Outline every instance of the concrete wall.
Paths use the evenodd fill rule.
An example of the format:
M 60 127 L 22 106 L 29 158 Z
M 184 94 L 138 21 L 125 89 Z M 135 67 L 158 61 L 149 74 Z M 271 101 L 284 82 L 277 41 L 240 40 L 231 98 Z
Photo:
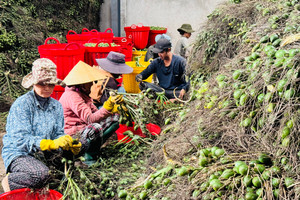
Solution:
M 208 15 L 216 8 L 218 4 L 219 4 L 228 0 L 120 0 L 120 11 L 121 17 L 120 22 L 121 32 L 121 36 L 125 36 L 124 27 L 129 26 L 136 24 L 141 23 L 146 26 L 162 26 L 168 29 L 167 33 L 172 39 L 171 41 L 174 48 L 176 41 L 181 37 L 177 30 L 183 23 L 187 23 L 191 24 L 193 28 L 196 32 L 192 34 L 191 38 L 189 39 L 190 43 L 196 38 L 197 34 L 200 30 L 201 24 L 205 22 Z M 102 8 L 101 15 L 100 30 L 103 31 L 111 25 L 111 20 L 108 12 L 110 12 L 110 4 L 111 0 L 105 0 Z

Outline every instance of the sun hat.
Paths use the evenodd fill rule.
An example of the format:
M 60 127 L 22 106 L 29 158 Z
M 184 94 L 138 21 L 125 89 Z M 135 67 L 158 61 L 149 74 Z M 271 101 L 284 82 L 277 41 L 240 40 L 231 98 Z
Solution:
M 106 58 L 96 59 L 96 61 L 101 68 L 102 69 L 107 71 L 113 74 L 129 74 L 133 72 L 133 68 L 125 64 L 125 56 L 124 54 L 112 51 L 110 51 Z
M 168 39 L 164 38 L 162 38 L 158 40 L 154 46 L 154 47 L 152 51 L 155 53 L 161 53 L 164 49 L 171 48 L 172 44 L 171 43 Z
M 21 84 L 24 88 L 28 88 L 32 86 L 33 85 L 40 83 L 46 84 L 50 84 L 59 85 L 64 87 L 65 83 L 61 80 L 57 78 L 57 74 L 56 70 L 57 66 L 54 62 L 47 58 L 39 58 L 33 62 L 32 71 L 24 77 Z
M 83 61 L 79 61 L 68 74 L 65 78 L 64 81 L 65 82 L 67 86 L 76 85 L 87 83 L 100 80 L 103 80 L 107 78 L 108 77 L 97 68 L 96 67 L 92 67 L 84 62 Z
M 171 40 L 170 36 L 169 36 L 165 34 L 159 34 L 155 36 L 155 42 L 156 42 L 160 39 L 164 38 L 169 40 L 170 42 Z
M 182 24 L 182 26 L 176 30 L 179 31 L 183 31 L 189 33 L 196 32 L 191 28 L 193 27 L 189 24 Z

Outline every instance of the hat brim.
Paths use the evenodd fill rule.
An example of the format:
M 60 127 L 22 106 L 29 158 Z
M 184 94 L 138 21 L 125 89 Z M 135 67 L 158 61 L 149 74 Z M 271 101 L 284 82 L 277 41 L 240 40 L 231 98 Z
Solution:
M 163 49 L 156 48 L 154 47 L 152 51 L 155 53 L 159 53 L 163 52 Z
M 39 83 L 36 79 L 35 81 L 32 75 L 32 72 L 31 72 L 24 77 L 23 78 L 21 85 L 25 88 L 27 89 L 34 85 Z M 66 85 L 61 79 L 55 78 L 56 79 L 52 79 L 48 81 L 47 80 L 42 83 L 44 84 L 48 84 L 59 85 L 63 87 L 67 86 Z
M 99 80 L 103 80 L 107 78 L 108 77 L 104 74 L 98 69 L 89 65 L 86 63 L 82 61 L 79 61 L 72 69 L 65 78 L 64 81 L 65 82 L 67 86 L 84 84 L 87 83 Z
M 177 31 L 183 31 L 189 33 L 196 32 L 194 30 L 190 30 L 181 28 L 178 28 Z
M 33 84 L 32 72 L 30 72 L 30 73 L 23 77 L 22 83 L 21 84 L 24 88 L 28 88 L 32 86 Z
M 105 58 L 101 58 L 103 59 L 96 59 L 97 64 L 104 70 L 109 72 L 113 74 L 129 74 L 133 72 L 133 68 L 124 63 L 115 63 Z

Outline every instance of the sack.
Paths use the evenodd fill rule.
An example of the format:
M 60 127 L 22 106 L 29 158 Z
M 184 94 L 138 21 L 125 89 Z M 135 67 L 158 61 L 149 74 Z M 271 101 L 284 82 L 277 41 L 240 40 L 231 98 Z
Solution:
M 99 102 L 100 102 L 100 100 L 102 96 L 104 89 L 105 89 L 109 79 L 109 77 L 103 80 L 99 80 L 96 84 L 94 81 L 93 84 L 91 88 L 91 91 L 89 95 L 94 101 Z

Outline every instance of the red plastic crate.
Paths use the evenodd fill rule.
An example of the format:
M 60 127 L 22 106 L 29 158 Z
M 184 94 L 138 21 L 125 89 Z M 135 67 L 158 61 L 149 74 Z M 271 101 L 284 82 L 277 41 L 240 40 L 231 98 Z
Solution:
M 118 129 L 116 131 L 118 139 L 118 140 L 123 142 L 124 143 L 128 143 L 132 140 L 129 137 L 124 135 L 123 133 L 126 131 L 131 131 L 133 134 L 138 135 L 142 137 L 146 137 L 146 136 L 143 132 L 142 134 L 142 130 L 139 128 L 136 130 L 134 130 L 134 124 L 133 122 L 133 126 L 131 126 L 129 127 L 123 124 L 120 124 Z M 154 135 L 159 135 L 161 131 L 161 129 L 158 125 L 150 123 L 145 125 L 147 126 L 146 127 L 151 134 Z
M 138 25 L 134 25 L 134 24 L 129 27 L 124 27 L 124 29 L 126 33 L 126 37 L 130 39 L 132 39 L 133 45 L 136 49 L 142 49 L 146 48 L 148 42 L 150 27 L 148 26 L 143 26 L 140 22 Z
M 58 85 L 57 84 L 54 88 L 53 93 L 52 92 L 51 97 L 57 100 L 59 100 L 63 93 L 64 93 L 65 90 L 66 89 Z
M 98 47 L 98 44 L 102 42 L 101 41 L 97 43 L 95 47 L 85 47 L 84 62 L 92 66 L 94 65 L 98 65 L 96 61 L 96 59 L 101 58 L 106 58 L 109 52 L 111 51 L 120 52 L 121 48 L 121 46 L 117 46 L 111 47 L 113 46 L 105 47 Z M 110 43 L 109 44 L 110 46 Z
M 84 59 L 84 55 L 85 49 L 82 45 L 75 43 L 60 43 L 58 39 L 52 37 L 45 39 L 45 44 L 43 45 L 38 46 L 38 50 L 41 58 L 47 58 L 53 61 L 57 66 L 57 77 L 63 80 L 71 70 L 80 60 L 83 61 Z M 53 44 L 47 44 L 49 40 L 53 40 L 57 43 Z
M 149 33 L 149 37 L 147 47 L 148 47 L 156 43 L 155 38 L 158 34 L 165 34 L 167 32 L 167 28 L 164 30 L 150 30 Z
M 0 195 L 0 200 L 58 200 L 62 198 L 63 196 L 62 194 L 54 190 L 50 190 L 52 189 L 46 191 L 42 190 L 38 190 L 32 191 L 31 189 L 27 188 L 21 188 L 23 189 L 18 189 L 7 192 Z
M 95 29 L 94 29 L 90 31 L 86 28 L 83 28 L 81 34 L 77 34 L 75 31 L 71 30 L 69 30 L 66 36 L 68 43 L 72 43 L 73 42 L 81 44 L 87 43 L 90 39 L 95 38 L 104 42 L 111 43 L 113 38 L 113 30 L 110 28 L 107 29 L 103 32 L 99 32 Z
M 123 53 L 125 56 L 125 61 L 128 62 L 126 61 L 130 61 L 132 60 L 132 56 L 133 44 L 128 38 L 124 37 L 114 37 L 113 40 L 114 43 L 120 45 L 121 47 L 120 53 Z

